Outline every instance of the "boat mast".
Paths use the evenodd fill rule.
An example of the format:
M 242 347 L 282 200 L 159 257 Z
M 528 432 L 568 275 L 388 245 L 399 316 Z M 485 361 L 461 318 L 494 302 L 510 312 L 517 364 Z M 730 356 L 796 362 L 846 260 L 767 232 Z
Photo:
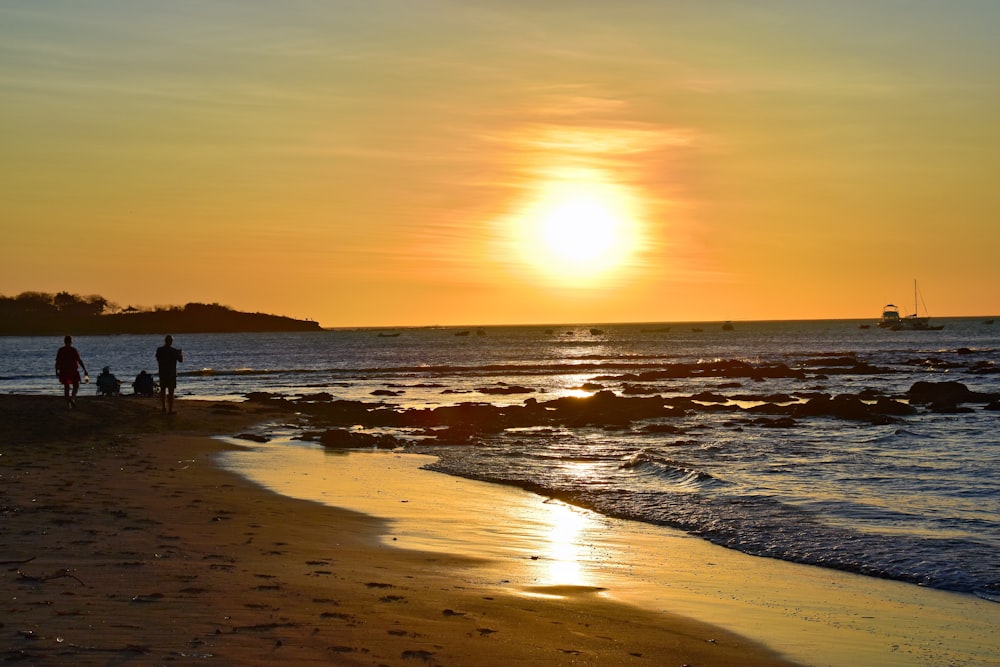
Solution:
M 914 317 L 917 317 L 919 313 L 918 306 L 918 302 L 917 283 L 916 279 L 914 279 Z

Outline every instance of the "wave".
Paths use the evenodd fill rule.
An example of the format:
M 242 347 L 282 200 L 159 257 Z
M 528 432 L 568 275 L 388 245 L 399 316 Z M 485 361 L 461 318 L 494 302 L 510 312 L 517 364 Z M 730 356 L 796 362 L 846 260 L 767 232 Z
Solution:
M 634 470 L 647 475 L 651 475 L 661 480 L 670 482 L 674 488 L 692 491 L 698 491 L 710 486 L 723 486 L 724 482 L 709 473 L 680 462 L 664 457 L 649 449 L 642 449 L 625 457 L 619 465 L 619 469 L 626 470 Z
M 697 503 L 690 502 L 684 493 L 622 491 L 614 494 L 595 492 L 581 493 L 571 501 L 610 516 L 676 527 L 714 543 L 750 554 L 912 583 L 935 588 L 975 594 L 988 600 L 1000 594 L 1000 583 L 993 560 L 994 547 L 984 542 L 966 539 L 941 539 L 863 531 L 828 524 L 815 513 L 766 496 L 745 496 L 728 494 L 713 498 L 702 496 Z

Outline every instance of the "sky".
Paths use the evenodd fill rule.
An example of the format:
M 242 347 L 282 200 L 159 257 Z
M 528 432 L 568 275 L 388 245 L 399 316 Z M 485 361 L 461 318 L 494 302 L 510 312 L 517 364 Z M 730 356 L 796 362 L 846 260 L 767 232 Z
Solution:
M 920 281 L 920 313 L 938 317 L 1000 314 L 1000 76 L 1000 3 L 993 0 L 617 0 L 321 0 L 0 1 L 0 295 L 32 291 L 100 295 L 121 306 L 151 307 L 201 302 L 313 320 L 327 327 L 877 318 L 888 301 L 912 313 L 914 280 Z

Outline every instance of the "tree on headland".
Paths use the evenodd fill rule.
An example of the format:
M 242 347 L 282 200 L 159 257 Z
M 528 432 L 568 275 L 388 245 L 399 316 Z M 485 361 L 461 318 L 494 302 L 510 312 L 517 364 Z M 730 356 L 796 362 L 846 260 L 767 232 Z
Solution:
M 106 309 L 113 306 L 103 297 L 96 295 L 82 297 L 65 292 L 60 292 L 53 297 L 53 302 L 56 308 L 62 313 L 80 316 L 100 315 L 104 313 Z
M 129 306 L 123 310 L 100 295 L 81 296 L 64 292 L 49 294 L 38 292 L 25 292 L 15 297 L 0 296 L 0 335 L 39 335 L 144 333 L 260 332 L 269 331 L 317 331 L 321 328 L 317 322 L 269 314 L 240 312 L 218 304 L 189 303 L 184 306 L 159 306 L 150 310 Z

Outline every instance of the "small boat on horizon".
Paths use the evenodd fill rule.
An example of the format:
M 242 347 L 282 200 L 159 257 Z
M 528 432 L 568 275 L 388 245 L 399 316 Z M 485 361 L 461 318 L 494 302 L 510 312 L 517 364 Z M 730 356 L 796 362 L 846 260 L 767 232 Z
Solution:
M 879 328 L 897 331 L 924 331 L 943 330 L 943 325 L 931 326 L 929 316 L 920 316 L 918 309 L 918 289 L 916 280 L 914 280 L 914 313 L 904 317 L 900 315 L 898 306 L 890 303 L 884 306 L 881 318 L 876 324 Z

